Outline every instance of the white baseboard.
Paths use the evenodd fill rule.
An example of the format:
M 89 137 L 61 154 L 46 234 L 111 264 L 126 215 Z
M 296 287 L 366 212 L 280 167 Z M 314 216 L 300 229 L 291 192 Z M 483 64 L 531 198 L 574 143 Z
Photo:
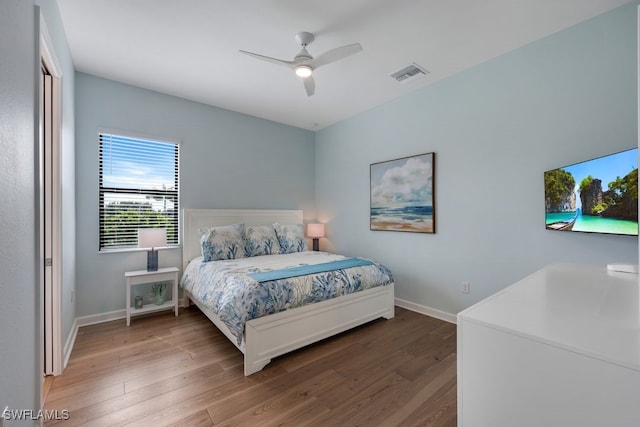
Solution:
M 126 318 L 126 309 L 117 310 L 93 315 L 84 316 L 76 318 L 76 321 L 79 327 L 102 323 L 121 319 Z
M 66 341 L 65 345 L 63 349 L 63 371 L 67 367 L 70 356 L 77 336 L 78 328 L 77 317 L 73 322 L 72 326 L 71 331 Z
M 417 304 L 409 301 L 403 300 L 399 298 L 395 298 L 395 305 L 416 312 L 436 318 L 453 324 L 457 324 L 457 315 L 449 313 L 436 309 L 430 307 Z

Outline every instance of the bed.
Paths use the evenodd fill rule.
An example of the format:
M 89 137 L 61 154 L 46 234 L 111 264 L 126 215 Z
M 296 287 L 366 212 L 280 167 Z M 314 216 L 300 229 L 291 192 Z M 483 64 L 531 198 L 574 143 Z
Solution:
M 197 289 L 189 282 L 197 263 L 201 263 L 203 254 L 201 240 L 204 230 L 236 224 L 244 224 L 248 226 L 264 226 L 276 224 L 303 224 L 302 210 L 238 210 L 216 209 L 183 209 L 183 277 L 181 281 L 185 298 L 195 304 L 244 355 L 244 375 L 248 376 L 263 369 L 273 358 L 381 317 L 388 319 L 394 317 L 394 285 L 392 281 L 380 286 L 368 288 L 322 301 L 277 312 L 243 322 L 241 335 L 223 314 L 219 316 L 206 298 L 198 297 Z M 315 256 L 326 257 L 327 261 L 339 263 L 359 262 L 360 258 L 347 258 L 321 253 L 304 252 L 297 255 L 305 260 Z M 245 268 L 244 259 L 224 268 Z M 259 261 L 280 255 L 264 255 L 254 258 Z

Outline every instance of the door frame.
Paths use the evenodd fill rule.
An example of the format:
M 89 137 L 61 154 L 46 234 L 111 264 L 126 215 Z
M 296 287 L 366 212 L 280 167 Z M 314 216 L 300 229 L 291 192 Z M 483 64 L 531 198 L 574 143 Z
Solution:
M 61 97 L 62 69 L 55 53 L 52 40 L 49 33 L 42 13 L 40 13 L 39 26 L 40 67 L 44 64 L 52 79 L 51 86 L 52 124 L 51 141 L 44 141 L 42 109 L 39 109 L 39 179 L 40 249 L 41 259 L 43 263 L 40 267 L 40 287 L 42 306 L 46 303 L 51 314 L 50 319 L 51 323 L 50 332 L 45 338 L 44 317 L 44 311 L 42 315 L 43 322 L 42 327 L 41 353 L 43 357 L 42 367 L 44 375 L 61 375 L 63 368 L 63 362 L 61 328 L 61 285 L 62 281 L 61 214 L 61 112 L 62 108 Z M 44 202 L 45 190 L 44 182 L 45 142 L 50 144 L 51 165 L 50 170 L 51 188 L 49 196 L 51 201 L 51 219 L 46 221 L 52 225 L 46 231 L 44 226 L 46 215 Z M 45 251 L 44 245 L 47 240 L 51 242 L 51 279 L 48 284 L 45 280 Z M 50 345 L 46 346 L 46 351 L 50 351 L 50 355 L 45 355 L 44 338 L 50 340 Z M 48 287 L 50 298 L 45 298 L 44 286 Z M 48 356 L 51 362 L 47 369 L 45 362 Z M 39 93 L 39 99 L 41 103 L 43 94 Z

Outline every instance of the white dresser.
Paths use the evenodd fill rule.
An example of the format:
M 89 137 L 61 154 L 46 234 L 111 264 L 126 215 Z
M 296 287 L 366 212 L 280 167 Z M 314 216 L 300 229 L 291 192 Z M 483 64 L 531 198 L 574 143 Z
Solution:
M 639 275 L 611 272 L 601 266 L 559 263 L 551 265 L 461 312 L 457 315 L 458 365 L 458 426 L 467 427 L 574 427 L 640 427 L 640 312 Z

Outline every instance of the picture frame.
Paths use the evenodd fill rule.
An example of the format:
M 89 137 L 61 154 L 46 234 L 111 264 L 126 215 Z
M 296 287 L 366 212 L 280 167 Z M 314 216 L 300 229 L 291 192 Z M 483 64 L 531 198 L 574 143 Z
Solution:
M 435 234 L 435 152 L 426 153 L 370 164 L 370 231 L 394 231 Z

